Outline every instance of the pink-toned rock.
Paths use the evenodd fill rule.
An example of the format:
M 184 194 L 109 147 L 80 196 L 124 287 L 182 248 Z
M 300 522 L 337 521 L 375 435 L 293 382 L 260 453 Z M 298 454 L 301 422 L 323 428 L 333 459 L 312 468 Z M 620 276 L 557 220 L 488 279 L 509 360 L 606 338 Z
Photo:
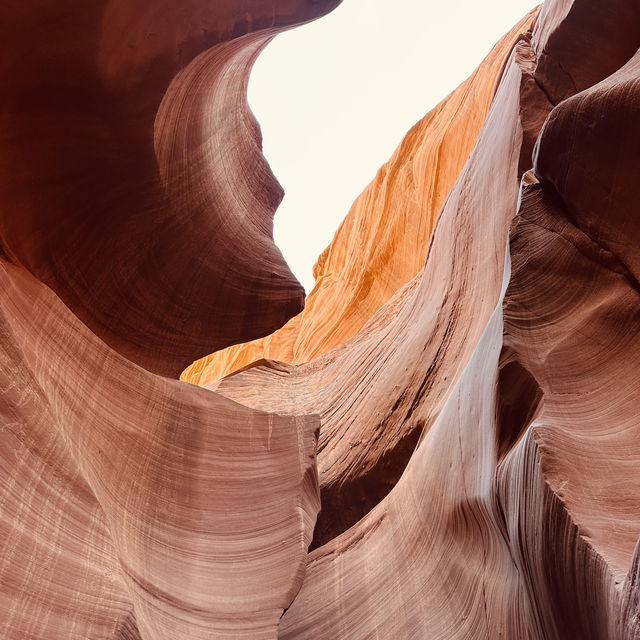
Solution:
M 52 289 L 100 338 L 132 360 L 153 371 L 174 376 L 196 358 L 233 343 L 269 334 L 302 309 L 304 293 L 272 241 L 272 215 L 283 194 L 261 153 L 259 129 L 246 103 L 246 83 L 254 59 L 275 34 L 287 27 L 322 15 L 340 1 L 272 0 L 162 2 L 115 0 L 88 4 L 73 0 L 51 3 L 38 0 L 33 4 L 5 3 L 0 10 L 0 34 L 5 52 L 0 63 L 4 98 L 0 107 L 0 175 L 0 251 L 9 261 L 26 269 Z
M 288 417 L 251 410 L 204 389 L 151 374 L 111 350 L 74 317 L 56 296 L 24 270 L 4 264 L 0 271 L 2 402 L 4 419 L 0 451 L 0 469 L 2 473 L 0 534 L 0 635 L 8 640 L 31 638 L 120 638 L 121 628 L 130 627 L 146 640 L 177 638 L 275 638 L 279 618 L 301 586 L 319 502 L 315 457 L 317 418 Z
M 176 374 L 194 358 L 230 343 L 271 332 L 302 308 L 302 292 L 271 239 L 271 216 L 282 194 L 260 151 L 260 131 L 246 104 L 246 83 L 253 59 L 278 31 L 326 13 L 339 2 L 98 3 L 90 5 L 69 1 L 24 6 L 12 2 L 1 7 L 3 99 L 0 109 L 1 164 L 0 203 L 0 627 L 2 640 L 275 638 L 280 617 L 301 586 L 319 502 L 315 454 L 319 420 L 313 416 L 286 416 L 250 410 L 216 394 L 156 374 Z
M 316 531 L 316 544 L 322 544 L 354 524 L 387 494 L 399 478 L 422 434 L 432 426 L 470 357 L 496 305 L 502 284 L 503 264 L 509 226 L 517 207 L 523 136 L 522 121 L 529 113 L 521 103 L 521 94 L 530 95 L 531 63 L 522 53 L 530 38 L 511 35 L 518 42 L 509 56 L 491 109 L 473 152 L 447 199 L 434 232 L 424 270 L 372 319 L 355 338 L 316 360 L 285 373 L 257 367 L 215 383 L 211 387 L 244 404 L 270 411 L 320 414 L 322 421 L 318 459 L 322 497 L 322 511 Z
M 26 18 L 63 10 L 42 5 L 40 14 L 11 5 L 1 9 L 16 25 L 6 40 L 20 52 L 3 109 L 6 178 L 2 183 L 0 309 L 0 637 L 10 640 L 141 640 L 235 638 L 305 640 L 433 639 L 636 640 L 640 637 L 640 466 L 636 337 L 640 329 L 637 240 L 640 9 L 627 1 L 550 0 L 524 34 L 514 34 L 486 120 L 437 220 L 424 267 L 348 341 L 301 366 L 264 358 L 205 389 L 161 376 L 202 340 L 189 334 L 216 305 L 201 299 L 201 273 L 227 273 L 227 258 L 238 253 L 229 239 L 249 221 L 260 228 L 267 252 L 259 257 L 248 235 L 245 259 L 257 279 L 222 278 L 214 287 L 219 300 L 235 289 L 267 306 L 227 308 L 210 316 L 209 337 L 222 335 L 233 319 L 238 336 L 256 328 L 254 315 L 274 320 L 291 298 L 261 287 L 263 269 L 275 254 L 268 227 L 273 190 L 242 170 L 260 165 L 254 120 L 245 120 L 244 84 L 252 58 L 277 29 L 327 11 L 333 4 L 290 2 L 146 7 L 108 3 L 97 21 L 82 22 L 99 10 L 85 7 L 62 25 L 50 57 L 21 36 Z M 173 262 L 172 252 L 197 230 L 171 206 L 184 201 L 213 211 L 226 201 L 234 212 L 215 236 L 224 246 L 215 260 Z M 167 201 L 143 215 L 132 205 L 146 202 L 146 154 L 144 117 L 154 113 L 157 180 Z M 75 63 L 55 87 L 41 69 L 67 58 Z M 91 171 L 102 154 L 127 160 L 114 174 Z M 150 235 L 159 211 L 173 211 L 170 235 Z M 109 101 L 72 103 L 70 96 L 120 94 L 122 112 Z M 219 128 L 201 116 L 211 99 L 230 122 Z M 205 16 L 217 16 L 217 30 L 184 40 Z M 84 224 L 82 202 L 93 184 L 95 209 Z M 153 62 L 171 41 L 180 62 Z M 126 325 L 144 307 L 151 313 L 131 334 Z M 100 212 L 118 204 L 115 216 L 94 227 Z M 190 162 L 182 153 L 194 139 L 201 141 Z M 109 129 L 104 149 L 87 144 Z M 158 25 L 147 39 L 133 24 Z M 213 159 L 235 155 L 235 161 L 212 169 Z M 103 248 L 123 249 L 112 265 Z M 91 58 L 73 56 L 100 41 Z M 108 308 L 113 335 L 99 323 Z M 175 322 L 191 308 L 193 326 Z M 122 119 L 135 104 L 140 120 Z M 205 188 L 198 181 L 212 172 L 217 178 Z M 76 43 L 63 36 L 81 24 Z M 314 550 L 307 556 L 319 507 Z M 118 135 L 125 120 L 132 137 Z M 88 81 L 101 69 L 99 88 Z M 24 217 L 10 216 L 24 202 Z M 93 129 L 98 117 L 110 127 Z

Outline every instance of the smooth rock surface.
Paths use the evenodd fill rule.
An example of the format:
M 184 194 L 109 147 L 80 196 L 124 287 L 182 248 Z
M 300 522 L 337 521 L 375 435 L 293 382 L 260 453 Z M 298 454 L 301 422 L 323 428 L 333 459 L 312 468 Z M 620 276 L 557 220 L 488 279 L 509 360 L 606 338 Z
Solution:
M 280 617 L 301 587 L 319 502 L 315 455 L 319 422 L 316 416 L 285 416 L 248 409 L 214 393 L 157 374 L 176 374 L 196 356 L 231 342 L 269 333 L 301 308 L 303 294 L 271 239 L 271 216 L 282 194 L 261 153 L 259 129 L 246 104 L 246 83 L 254 57 L 279 30 L 326 13 L 338 2 L 104 2 L 89 4 L 70 1 L 25 6 L 7 2 L 0 9 L 3 46 L 2 67 L 0 233 L 0 638 L 12 640 L 275 638 Z
M 122 625 L 135 625 L 143 638 L 274 638 L 280 616 L 300 587 L 319 503 L 315 453 L 318 422 L 314 417 L 287 417 L 250 410 L 206 390 L 151 374 L 111 350 L 74 317 L 53 293 L 24 271 L 5 264 L 1 272 L 0 303 L 2 307 L 2 404 L 4 416 L 0 452 L 2 474 L 0 535 L 0 635 L 8 640 L 28 638 L 114 638 Z
M 261 171 L 257 126 L 247 112 L 244 94 L 250 62 L 277 29 L 318 16 L 336 3 L 256 2 L 235 3 L 54 5 L 28 9 L 14 3 L 0 9 L 15 25 L 5 32 L 15 64 L 1 60 L 9 82 L 2 110 L 3 160 L 0 277 L 0 635 L 8 640 L 202 640 L 206 639 L 395 640 L 637 640 L 640 636 L 640 386 L 638 382 L 640 303 L 637 206 L 640 85 L 640 7 L 627 1 L 551 0 L 520 23 L 502 44 L 496 89 L 468 159 L 459 170 L 432 231 L 424 267 L 357 329 L 336 325 L 335 340 L 353 336 L 302 365 L 264 356 L 205 388 L 162 376 L 209 342 L 284 322 L 297 286 L 266 286 L 275 260 L 285 269 L 269 235 L 277 188 Z M 354 210 L 379 212 L 378 238 L 405 206 L 411 153 L 428 167 L 431 140 L 420 124 Z M 214 239 L 220 250 L 199 260 L 197 248 Z M 309 341 L 329 339 L 321 315 Z M 253 276 L 244 281 L 229 265 L 234 259 Z M 37 42 L 45 34 L 52 42 L 49 57 Z M 451 134 L 468 131 L 454 118 Z M 70 61 L 69 74 L 49 74 Z M 340 234 L 358 235 L 347 220 Z M 119 171 L 100 173 L 108 159 Z
M 315 286 L 306 299 L 305 310 L 272 335 L 262 339 L 234 346 L 196 361 L 182 373 L 181 379 L 197 384 L 206 385 L 262 358 L 300 364 L 322 355 L 358 333 L 375 312 L 422 269 L 433 229 L 443 204 L 472 149 L 488 112 L 505 59 L 520 33 L 527 30 L 535 16 L 533 11 L 503 37 L 473 74 L 411 129 L 388 162 L 356 201 L 337 231 L 332 242 L 318 259 L 314 268 Z
M 259 129 L 246 103 L 246 84 L 254 58 L 279 30 L 324 14 L 339 4 L 339 0 L 256 0 L 205 2 L 103 0 L 89 4 L 73 0 L 52 3 L 39 0 L 27 5 L 9 1 L 0 7 L 0 35 L 5 53 L 0 61 L 4 97 L 0 106 L 0 202 L 0 251 L 9 261 L 24 268 L 50 287 L 100 338 L 133 361 L 155 372 L 175 376 L 196 358 L 228 345 L 269 334 L 302 309 L 304 294 L 272 240 L 272 216 L 283 194 L 261 153 Z
M 488 116 L 475 147 L 447 199 L 434 232 L 423 271 L 380 310 L 356 337 L 317 359 L 285 372 L 257 367 L 214 383 L 210 386 L 243 404 L 269 411 L 320 414 L 322 421 L 318 458 L 323 508 L 316 531 L 316 544 L 322 544 L 354 524 L 389 492 L 398 480 L 423 431 L 430 428 L 470 358 L 499 297 L 509 225 L 517 207 L 522 144 L 524 139 L 522 122 L 528 113 L 519 100 L 522 93 L 529 95 L 530 61 L 523 58 L 522 47 L 527 47 L 528 36 L 511 35 L 517 46 L 513 46 Z M 491 211 L 491 215 L 481 216 L 481 211 Z

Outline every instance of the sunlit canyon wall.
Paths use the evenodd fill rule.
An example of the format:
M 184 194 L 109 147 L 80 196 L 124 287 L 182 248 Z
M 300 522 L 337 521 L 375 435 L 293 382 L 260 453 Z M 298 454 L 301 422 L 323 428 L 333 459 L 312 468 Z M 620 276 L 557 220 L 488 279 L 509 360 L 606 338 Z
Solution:
M 339 3 L 296 0 L 146 2 L 65 0 L 1 6 L 3 100 L 0 104 L 0 413 L 0 637 L 10 640 L 395 639 L 635 640 L 640 637 L 640 378 L 640 252 L 640 180 L 640 6 L 629 0 L 549 0 L 503 39 L 470 79 L 417 124 L 352 209 L 316 268 L 317 284 L 302 315 L 302 292 L 272 240 L 271 219 L 282 193 L 260 152 L 260 131 L 246 104 L 247 77 L 258 52 L 282 29 L 322 16 Z M 193 360 L 274 333 L 272 338 L 207 357 L 187 373 L 205 387 L 175 379 Z

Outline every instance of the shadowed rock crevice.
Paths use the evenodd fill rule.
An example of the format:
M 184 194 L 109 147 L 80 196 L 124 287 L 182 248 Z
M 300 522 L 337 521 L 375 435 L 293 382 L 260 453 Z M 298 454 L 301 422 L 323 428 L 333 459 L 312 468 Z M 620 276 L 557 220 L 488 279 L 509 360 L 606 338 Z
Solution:
M 538 410 L 544 394 L 534 376 L 525 368 L 511 349 L 504 347 L 500 357 L 497 392 L 497 428 L 498 456 L 501 460 L 520 438 L 533 420 Z
M 416 448 L 423 431 L 419 423 L 415 428 L 408 430 L 406 435 L 393 450 L 386 450 L 377 465 L 375 474 L 363 476 L 345 486 L 321 486 L 321 510 L 319 514 L 310 551 L 327 543 L 354 525 L 384 499 L 398 482 Z M 365 443 L 359 442 L 353 445 L 362 447 Z

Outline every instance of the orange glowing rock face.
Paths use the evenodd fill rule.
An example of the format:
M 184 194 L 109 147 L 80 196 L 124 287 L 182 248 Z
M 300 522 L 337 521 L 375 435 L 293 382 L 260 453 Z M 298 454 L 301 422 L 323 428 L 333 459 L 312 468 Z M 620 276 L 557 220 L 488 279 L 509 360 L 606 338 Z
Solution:
M 307 314 L 272 336 L 272 349 L 292 349 L 289 363 L 246 351 L 248 366 L 203 388 L 165 376 L 202 350 L 270 331 L 298 309 L 300 292 L 270 238 L 270 220 L 280 192 L 259 151 L 259 130 L 246 109 L 245 86 L 252 59 L 279 29 L 327 13 L 337 2 L 193 2 L 185 3 L 43 3 L 35 7 L 4 3 L 0 23 L 9 56 L 0 58 L 8 99 L 1 101 L 0 316 L 0 638 L 8 640 L 357 640 L 384 639 L 637 640 L 640 636 L 640 385 L 638 381 L 640 306 L 637 203 L 640 199 L 640 7 L 626 0 L 550 0 L 516 27 L 468 82 L 416 127 L 351 212 L 317 267 L 318 285 Z M 337 296 L 325 280 L 352 267 L 341 324 L 322 314 L 321 296 Z M 391 247 L 414 242 L 421 229 L 430 239 L 426 259 Z M 377 257 L 386 268 L 407 269 L 403 278 L 373 279 Z M 408 212 L 404 237 L 395 219 Z M 352 307 L 359 299 L 365 312 L 357 321 Z M 205 240 L 218 249 L 200 254 Z
M 295 364 L 306 362 L 330 350 L 356 335 L 375 312 L 420 271 L 424 263 L 432 231 L 445 199 L 469 156 L 488 112 L 505 59 L 520 34 L 528 29 L 535 16 L 531 13 L 505 35 L 471 76 L 412 128 L 387 164 L 382 167 L 373 181 L 356 201 L 337 231 L 333 240 L 318 259 L 314 268 L 315 286 L 307 298 L 304 311 L 270 336 L 248 343 L 236 345 L 196 361 L 182 373 L 181 379 L 196 384 L 205 385 L 263 358 Z

